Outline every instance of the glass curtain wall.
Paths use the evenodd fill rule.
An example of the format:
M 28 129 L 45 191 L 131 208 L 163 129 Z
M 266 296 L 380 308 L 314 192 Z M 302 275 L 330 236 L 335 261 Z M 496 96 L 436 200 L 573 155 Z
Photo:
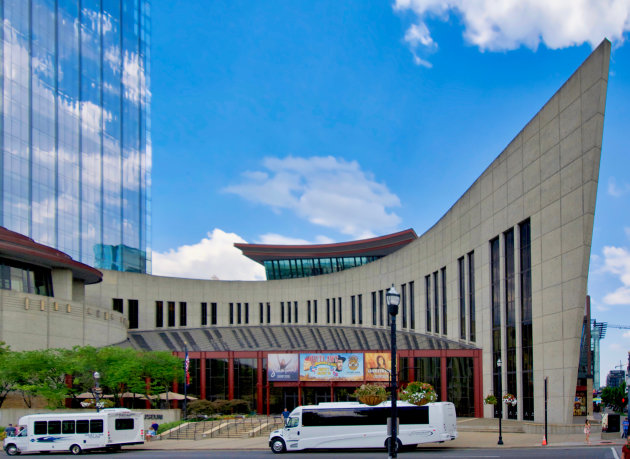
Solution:
M 414 380 L 431 384 L 434 388 L 438 396 L 438 400 L 440 401 L 444 400 L 441 390 L 440 357 L 414 357 Z
M 218 400 L 228 400 L 228 359 L 206 359 L 206 399 L 211 401 Z
M 99 268 L 138 272 L 150 272 L 150 221 L 149 214 L 151 165 L 149 68 L 150 24 L 149 0 L 4 0 L 0 9 L 3 71 L 0 77 L 0 89 L 3 93 L 0 129 L 0 225 L 67 253 L 74 259 Z
M 474 382 L 473 359 L 469 357 L 455 357 L 453 358 L 447 358 L 447 384 L 448 400 L 455 404 L 457 416 L 467 416 L 472 417 L 475 415 L 474 408 Z
M 256 387 L 257 377 L 257 359 L 251 359 L 243 358 L 241 359 L 234 359 L 235 384 L 234 391 L 234 395 L 236 399 L 240 399 L 245 401 L 249 404 L 250 410 L 256 410 L 257 402 L 257 391 Z
M 490 241 L 490 253 L 491 295 L 492 337 L 492 353 L 493 383 L 494 395 L 500 400 L 503 395 L 499 392 L 501 373 L 501 369 L 497 366 L 497 362 L 501 355 L 501 332 L 500 309 L 500 264 L 499 259 L 500 255 L 499 248 L 499 238 Z M 499 404 L 494 405 L 495 417 L 499 417 Z
M 522 367 L 523 393 L 519 401 L 522 405 L 523 415 L 523 420 L 534 420 L 534 392 L 533 369 L 533 349 L 532 326 L 532 291 L 531 268 L 531 244 L 530 221 L 528 220 L 519 225 L 520 237 L 520 255 L 521 297 L 521 329 L 522 351 Z
M 515 282 L 514 238 L 514 231 L 511 229 L 504 233 L 504 256 L 505 260 L 504 275 L 506 335 L 506 369 L 507 383 L 506 392 L 518 397 L 517 388 L 516 365 L 516 337 Z M 509 420 L 517 418 L 517 410 L 516 406 L 506 405 Z

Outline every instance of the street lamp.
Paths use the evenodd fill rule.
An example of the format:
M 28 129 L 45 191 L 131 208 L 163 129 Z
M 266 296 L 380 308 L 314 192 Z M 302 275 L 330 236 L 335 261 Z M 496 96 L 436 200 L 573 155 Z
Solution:
M 99 372 L 95 371 L 93 374 L 94 381 L 95 383 L 95 387 L 93 393 L 93 394 L 95 398 L 95 405 L 97 413 L 99 412 L 99 398 L 100 392 L 101 390 L 99 385 L 100 377 L 101 377 Z
M 501 358 L 498 358 L 496 364 L 498 368 L 498 389 L 499 395 L 498 399 L 499 407 L 499 434 L 498 445 L 503 445 L 502 434 L 502 414 L 503 408 L 502 385 L 502 373 L 501 369 L 502 363 Z
M 396 315 L 398 314 L 400 299 L 400 295 L 395 289 L 393 284 L 386 294 L 386 303 L 388 308 L 388 312 L 391 317 L 391 406 L 391 434 L 388 448 L 389 458 L 397 458 L 397 451 L 398 447 L 397 438 L 397 381 L 396 358 L 397 351 L 396 344 Z

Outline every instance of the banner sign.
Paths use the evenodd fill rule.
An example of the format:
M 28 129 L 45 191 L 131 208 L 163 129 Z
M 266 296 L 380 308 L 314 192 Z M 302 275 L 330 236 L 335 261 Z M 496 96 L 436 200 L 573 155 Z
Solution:
M 391 362 L 391 353 L 365 353 L 365 373 L 366 381 L 378 381 L 387 382 L 390 380 Z
M 358 381 L 363 380 L 364 374 L 363 353 L 336 353 L 334 354 L 300 354 L 300 381 Z
M 298 370 L 299 358 L 299 354 L 268 354 L 267 369 L 267 381 L 298 381 L 299 374 Z

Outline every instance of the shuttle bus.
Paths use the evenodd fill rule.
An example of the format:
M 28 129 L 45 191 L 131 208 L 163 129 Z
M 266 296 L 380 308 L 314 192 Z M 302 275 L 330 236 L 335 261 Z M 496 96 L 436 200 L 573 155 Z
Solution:
M 119 450 L 123 445 L 144 444 L 144 415 L 126 409 L 102 409 L 99 413 L 92 412 L 86 413 L 77 412 L 67 413 L 55 412 L 23 416 L 19 420 L 19 425 L 22 429 L 17 436 L 4 438 L 4 451 L 11 456 L 22 453 L 35 452 L 68 451 L 76 456 L 87 449 L 105 449 L 111 451 Z
M 370 406 L 354 402 L 321 403 L 316 405 L 298 407 L 291 412 L 284 428 L 270 433 L 269 445 L 274 454 L 307 449 L 332 448 L 387 448 L 389 440 L 388 425 L 391 418 L 391 402 L 387 401 L 375 406 Z M 430 403 L 422 406 L 418 406 L 405 402 L 398 402 L 397 407 L 398 422 L 397 435 L 398 449 L 423 443 L 448 441 L 457 438 L 456 414 L 453 403 L 447 402 Z

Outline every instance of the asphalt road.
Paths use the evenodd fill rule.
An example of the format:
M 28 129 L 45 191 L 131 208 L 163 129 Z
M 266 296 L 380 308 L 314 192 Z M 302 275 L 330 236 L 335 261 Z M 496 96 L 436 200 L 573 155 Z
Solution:
M 398 457 L 404 459 L 472 458 L 516 458 L 539 459 L 547 458 L 554 459 L 619 459 L 621 455 L 621 446 L 593 446 L 589 447 L 518 448 L 500 449 L 495 448 L 489 449 L 438 448 L 434 449 L 426 448 L 416 451 L 399 452 Z M 130 459 L 147 458 L 162 459 L 191 459 L 196 458 L 241 459 L 270 458 L 274 457 L 285 459 L 339 459 L 341 455 L 345 458 L 378 459 L 386 459 L 388 454 L 384 451 L 368 450 L 353 450 L 315 451 L 290 453 L 283 455 L 275 455 L 270 451 L 207 450 L 201 451 L 166 451 L 148 450 L 144 451 L 132 450 L 124 451 L 117 453 L 84 452 L 82 456 L 88 458 L 99 459 L 103 458 Z M 50 459 L 77 457 L 71 455 L 54 453 L 49 455 Z M 24 453 L 21 457 L 30 457 Z

